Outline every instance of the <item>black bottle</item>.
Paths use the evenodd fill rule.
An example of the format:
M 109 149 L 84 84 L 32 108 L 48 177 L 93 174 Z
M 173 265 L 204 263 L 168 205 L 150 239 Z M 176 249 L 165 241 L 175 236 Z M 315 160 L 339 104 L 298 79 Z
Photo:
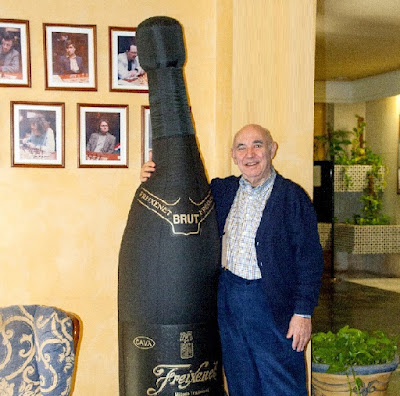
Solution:
M 155 395 L 167 396 L 222 395 L 221 357 L 216 314 L 216 297 L 220 255 L 220 250 L 214 204 L 197 145 L 182 70 L 185 60 L 182 28 L 176 20 L 166 17 L 153 17 L 142 22 L 137 28 L 136 39 L 140 63 L 148 76 L 153 142 L 153 159 L 157 166 L 156 171 L 148 181 L 140 185 L 134 197 L 121 245 L 119 260 L 119 345 L 120 395 L 134 396 Z

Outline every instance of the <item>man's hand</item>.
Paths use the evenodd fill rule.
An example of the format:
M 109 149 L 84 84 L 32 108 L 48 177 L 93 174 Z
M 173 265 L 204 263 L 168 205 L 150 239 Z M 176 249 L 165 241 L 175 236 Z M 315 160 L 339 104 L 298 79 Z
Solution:
M 310 318 L 304 318 L 300 316 L 293 315 L 289 324 L 288 332 L 286 338 L 293 338 L 292 348 L 298 352 L 304 351 L 306 345 L 310 339 L 312 327 L 311 320 Z
M 152 160 L 152 152 L 150 152 L 149 155 L 149 161 L 143 164 L 143 165 L 141 168 L 140 177 L 140 181 L 143 182 L 147 181 L 155 170 L 156 165 Z

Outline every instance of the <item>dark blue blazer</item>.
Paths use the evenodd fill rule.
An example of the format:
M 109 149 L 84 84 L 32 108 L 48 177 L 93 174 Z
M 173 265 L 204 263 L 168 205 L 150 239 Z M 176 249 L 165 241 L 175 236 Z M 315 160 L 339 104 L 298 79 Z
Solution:
M 273 189 L 265 207 L 255 240 L 257 259 L 261 272 L 267 300 L 272 310 L 277 325 L 283 332 L 287 331 L 289 322 L 294 313 L 311 315 L 318 302 L 323 266 L 322 250 L 319 239 L 316 215 L 311 201 L 305 191 L 297 184 L 277 174 Z M 231 176 L 224 179 L 212 179 L 211 188 L 216 204 L 216 210 L 220 237 L 222 238 L 225 222 L 239 186 L 239 177 Z
M 59 74 L 71 74 L 76 73 L 71 70 L 70 65 L 70 59 L 66 56 L 61 56 L 59 59 L 58 70 Z M 81 57 L 77 56 L 76 55 L 76 59 L 79 70 L 77 73 L 86 73 L 86 71 L 83 66 L 83 61 Z

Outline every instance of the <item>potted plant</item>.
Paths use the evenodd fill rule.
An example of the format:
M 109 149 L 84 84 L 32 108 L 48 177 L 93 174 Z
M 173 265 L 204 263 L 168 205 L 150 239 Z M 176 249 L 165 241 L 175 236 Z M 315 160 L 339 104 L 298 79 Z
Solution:
M 397 341 L 394 337 L 390 337 L 381 331 L 369 332 L 345 326 L 336 333 L 330 331 L 312 334 L 312 396 L 331 396 L 360 395 L 384 396 L 386 392 L 391 374 L 397 367 L 399 359 L 397 353 Z
M 327 134 L 315 137 L 316 145 L 324 148 L 326 154 L 335 163 L 334 192 L 362 192 L 360 199 L 362 204 L 360 213 L 355 213 L 343 223 L 336 223 L 335 228 L 335 248 L 339 251 L 343 251 L 353 254 L 369 254 L 400 253 L 400 225 L 389 225 L 390 221 L 388 217 L 382 213 L 383 192 L 386 185 L 385 178 L 387 170 L 383 163 L 382 158 L 371 150 L 366 143 L 364 133 L 366 124 L 362 117 L 356 115 L 357 125 L 352 131 L 344 130 L 335 130 L 328 125 Z
M 335 163 L 335 192 L 352 192 L 363 191 L 367 195 L 374 194 L 374 200 L 381 200 L 381 196 L 385 186 L 385 176 L 387 171 L 380 156 L 372 151 L 365 141 L 364 134 L 366 123 L 362 117 L 356 115 L 357 121 L 357 125 L 352 131 L 346 130 L 334 130 L 328 123 L 327 134 L 315 137 L 315 152 L 322 146 L 326 158 Z

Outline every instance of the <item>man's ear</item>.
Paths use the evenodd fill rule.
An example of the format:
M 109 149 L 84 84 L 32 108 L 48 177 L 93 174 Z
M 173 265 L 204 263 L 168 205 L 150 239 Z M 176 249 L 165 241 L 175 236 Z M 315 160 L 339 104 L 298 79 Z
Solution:
M 273 159 L 275 157 L 278 147 L 277 143 L 274 140 L 271 144 L 271 159 Z
M 237 165 L 237 162 L 234 149 L 232 147 L 231 150 L 231 157 L 236 165 Z

